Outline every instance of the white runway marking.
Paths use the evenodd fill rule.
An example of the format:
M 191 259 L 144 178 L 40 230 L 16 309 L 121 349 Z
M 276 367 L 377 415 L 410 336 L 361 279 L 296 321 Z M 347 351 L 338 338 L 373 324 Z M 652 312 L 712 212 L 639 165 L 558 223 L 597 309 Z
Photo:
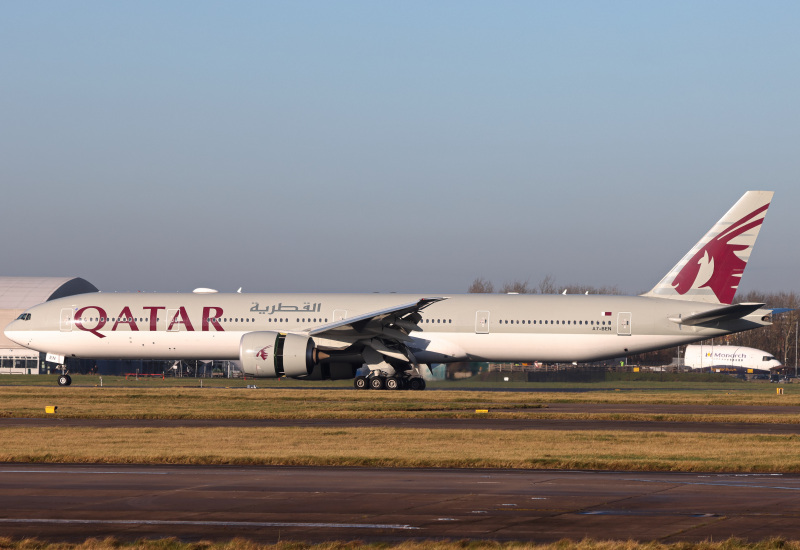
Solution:
M 800 487 L 781 486 L 769 485 L 756 485 L 752 484 L 731 482 L 727 483 L 723 482 L 699 482 L 683 481 L 660 479 L 629 479 L 626 481 L 634 481 L 648 483 L 658 483 L 674 485 L 686 485 L 709 486 L 734 487 L 747 489 L 748 488 L 785 490 L 792 491 L 800 491 Z

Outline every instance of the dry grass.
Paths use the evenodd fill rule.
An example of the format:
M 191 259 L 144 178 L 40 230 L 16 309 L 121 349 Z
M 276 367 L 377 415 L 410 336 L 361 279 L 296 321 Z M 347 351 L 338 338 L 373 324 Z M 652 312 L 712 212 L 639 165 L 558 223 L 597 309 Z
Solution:
M 778 416 L 732 415 L 712 417 L 705 415 L 623 415 L 591 416 L 598 420 L 647 420 L 783 422 L 800 422 L 800 389 L 780 396 L 757 389 L 745 392 L 675 391 L 605 391 L 585 393 L 487 392 L 468 391 L 384 392 L 345 390 L 248 389 L 151 387 L 142 388 L 48 387 L 0 387 L 0 417 L 44 417 L 46 405 L 58 405 L 58 416 L 88 418 L 230 418 L 253 419 L 282 418 L 309 418 L 461 417 L 473 416 L 475 409 L 503 410 L 504 417 L 532 418 L 556 416 L 541 410 L 551 403 L 574 403 L 720 405 L 781 405 L 787 412 Z M 561 415 L 562 418 L 586 418 L 579 415 Z
M 124 428 L 64 428 L 54 427 L 12 427 L 3 429 L 0 462 L 193 464 L 370 466 L 378 467 L 513 468 L 602 469 L 651 471 L 800 472 L 800 435 L 776 435 L 595 431 L 550 431 L 434 430 L 369 428 Z
M 350 390 L 268 390 L 189 388 L 80 388 L 4 387 L 0 390 L 1 417 L 43 417 L 46 405 L 58 405 L 58 416 L 88 418 L 244 418 L 258 419 L 271 418 L 359 418 L 367 414 L 374 417 L 403 415 L 408 416 L 450 416 L 466 411 L 472 414 L 476 408 L 535 410 L 543 406 L 534 396 L 490 392 L 369 392 Z
M 630 420 L 748 422 L 800 422 L 800 393 L 777 396 L 757 388 L 746 392 L 664 391 L 562 393 L 470 392 L 465 391 L 387 392 L 331 390 L 188 388 L 0 387 L 1 417 L 45 417 L 45 406 L 58 405 L 53 427 L 3 427 L 0 460 L 16 462 L 255 464 L 429 467 L 566 468 L 687 471 L 800 472 L 800 436 L 774 435 L 600 431 L 476 430 L 435 429 L 254 427 L 106 428 L 57 427 L 58 418 L 214 419 L 219 418 L 260 419 L 413 418 L 486 418 L 475 414 L 476 408 L 494 411 L 488 415 L 506 418 L 560 418 L 621 421 Z M 638 414 L 554 414 L 541 407 L 560 400 L 591 403 L 649 403 L 751 405 L 786 405 L 786 415 Z
M 154 540 L 141 540 L 133 542 L 123 542 L 112 538 L 102 539 L 89 539 L 81 543 L 48 543 L 33 539 L 15 540 L 0 537 L 0 549 L 7 550 L 357 550 L 363 548 L 377 550 L 387 549 L 400 550 L 599 550 L 800 550 L 800 541 L 788 541 L 779 537 L 757 542 L 748 542 L 737 538 L 717 542 L 709 541 L 694 543 L 681 542 L 668 544 L 657 542 L 617 541 L 600 541 L 588 539 L 577 541 L 566 539 L 552 543 L 499 542 L 491 541 L 450 541 L 446 540 L 426 541 L 411 541 L 396 543 L 365 543 L 358 541 L 336 541 L 314 544 L 299 542 L 281 542 L 274 544 L 260 544 L 244 539 L 236 539 L 220 542 L 203 541 L 192 543 L 183 543 L 173 538 Z

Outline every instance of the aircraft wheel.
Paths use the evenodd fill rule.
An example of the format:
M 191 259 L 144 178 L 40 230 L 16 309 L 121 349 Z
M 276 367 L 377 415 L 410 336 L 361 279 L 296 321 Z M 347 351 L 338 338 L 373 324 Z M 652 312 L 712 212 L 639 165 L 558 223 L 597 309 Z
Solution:
M 400 389 L 400 384 L 398 379 L 394 377 L 388 377 L 385 381 L 385 388 L 388 390 L 396 390 Z
M 425 389 L 425 381 L 421 378 L 411 378 L 409 381 L 409 389 L 416 391 Z
M 380 390 L 384 389 L 384 381 L 383 377 L 374 377 L 369 380 L 369 384 L 371 389 L 376 390 Z
M 367 378 L 363 376 L 359 376 L 355 378 L 354 383 L 354 388 L 360 390 L 369 389 L 369 384 L 368 386 Z
M 58 385 L 61 386 L 67 386 L 71 385 L 71 378 L 70 376 L 65 374 L 66 375 L 60 375 L 58 378 Z

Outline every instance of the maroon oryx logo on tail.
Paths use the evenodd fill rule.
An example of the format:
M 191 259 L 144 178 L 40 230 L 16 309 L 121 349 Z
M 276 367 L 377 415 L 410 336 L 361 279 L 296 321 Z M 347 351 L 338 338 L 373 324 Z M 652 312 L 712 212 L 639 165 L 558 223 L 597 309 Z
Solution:
M 726 304 L 731 304 L 747 262 L 741 259 L 737 253 L 749 249 L 753 244 L 732 244 L 731 241 L 762 224 L 764 217 L 759 215 L 766 212 L 769 202 L 731 225 L 704 245 L 683 267 L 673 281 L 672 285 L 679 294 L 683 295 L 693 288 L 711 288 L 719 301 Z M 705 281 L 697 281 L 702 270 Z
M 260 350 L 256 353 L 256 357 L 257 357 L 265 361 L 267 361 L 269 356 L 267 349 L 268 349 L 272 347 L 272 345 L 268 345 Z

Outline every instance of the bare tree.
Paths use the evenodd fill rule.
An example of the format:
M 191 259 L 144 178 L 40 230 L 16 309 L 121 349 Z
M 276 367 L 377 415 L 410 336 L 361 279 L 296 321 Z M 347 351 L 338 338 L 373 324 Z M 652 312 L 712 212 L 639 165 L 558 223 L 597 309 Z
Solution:
M 554 294 L 558 293 L 558 289 L 555 283 L 554 277 L 550 273 L 539 282 L 538 289 L 540 294 Z
M 499 292 L 507 294 L 510 293 L 523 294 L 536 293 L 535 289 L 528 289 L 528 281 L 517 281 L 519 280 L 508 283 L 504 283 Z
M 568 294 L 586 294 L 586 293 L 594 295 L 620 295 L 623 293 L 615 286 L 608 286 L 596 287 L 589 285 L 571 284 L 564 287 L 567 291 Z
M 494 293 L 494 288 L 492 283 L 486 279 L 482 277 L 477 277 L 471 284 L 468 289 L 468 293 Z

